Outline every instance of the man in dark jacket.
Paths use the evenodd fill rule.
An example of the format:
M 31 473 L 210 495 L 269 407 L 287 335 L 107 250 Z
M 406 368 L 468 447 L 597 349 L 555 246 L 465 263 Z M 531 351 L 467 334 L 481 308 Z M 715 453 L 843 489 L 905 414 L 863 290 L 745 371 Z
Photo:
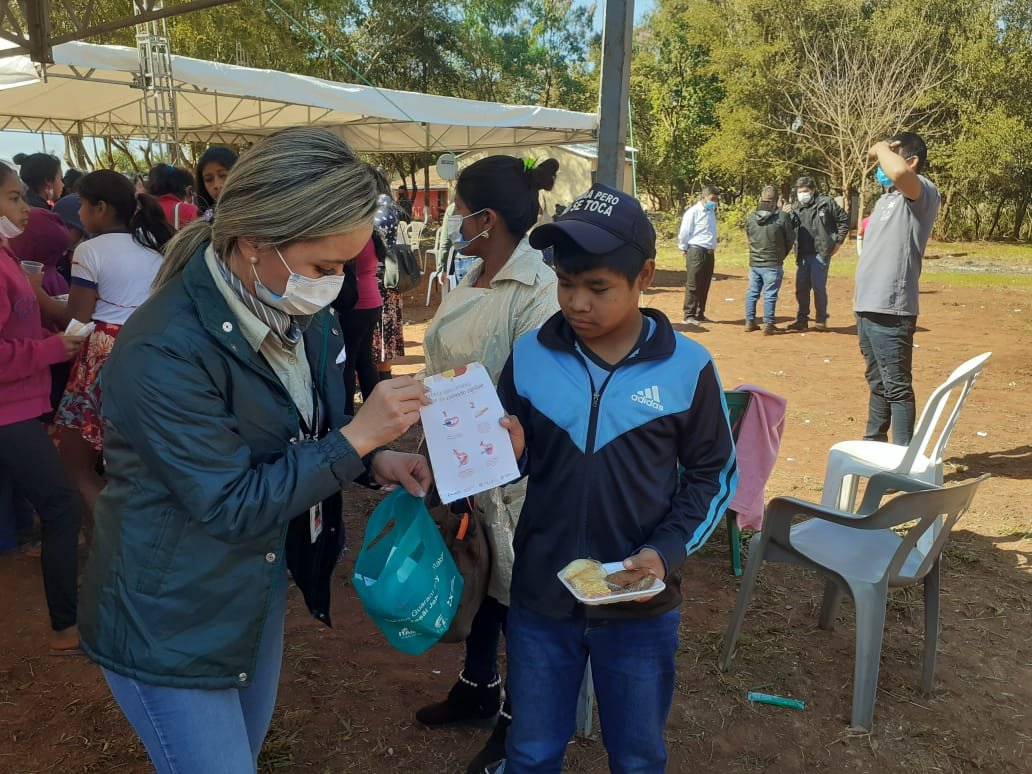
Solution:
M 831 257 L 837 252 L 848 236 L 849 219 L 847 213 L 829 196 L 819 193 L 813 177 L 803 176 L 796 181 L 797 203 L 793 208 L 797 232 L 796 244 L 797 253 L 796 293 L 798 308 L 795 322 L 789 325 L 787 329 L 802 331 L 808 329 L 810 306 L 810 293 L 813 292 L 815 311 L 815 330 L 827 330 L 827 300 L 826 283 Z
M 750 260 L 749 281 L 745 305 L 746 333 L 760 329 L 755 319 L 757 302 L 762 292 L 764 298 L 763 329 L 765 335 L 771 335 L 780 331 L 775 327 L 775 311 L 778 295 L 783 279 L 783 263 L 795 240 L 794 224 L 790 215 L 777 209 L 777 189 L 771 185 L 763 187 L 758 208 L 746 219 L 746 231 L 749 243 Z

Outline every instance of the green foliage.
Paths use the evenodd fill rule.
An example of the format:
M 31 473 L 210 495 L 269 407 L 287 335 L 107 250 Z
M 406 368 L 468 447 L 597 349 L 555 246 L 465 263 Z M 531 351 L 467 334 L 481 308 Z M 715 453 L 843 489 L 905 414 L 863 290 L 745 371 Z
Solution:
M 945 194 L 937 229 L 950 237 L 1029 238 L 1032 228 L 1032 119 L 1032 8 L 1026 0 L 859 0 L 658 0 L 655 11 L 638 30 L 631 91 L 637 144 L 641 149 L 638 184 L 665 206 L 680 205 L 685 193 L 707 179 L 743 194 L 755 194 L 765 184 L 776 184 L 785 194 L 798 175 L 811 174 L 826 191 L 859 194 L 861 211 L 869 208 L 871 165 L 866 151 L 876 141 L 904 128 L 921 132 L 930 144 L 929 174 Z M 683 107 L 673 102 L 686 93 Z
M 638 168 L 641 186 L 658 201 L 663 208 L 678 207 L 685 202 L 688 194 L 697 190 L 707 181 L 703 176 L 700 148 L 717 127 L 716 107 L 723 95 L 719 81 L 709 68 L 709 52 L 705 45 L 693 41 L 687 34 L 677 4 L 662 4 L 639 30 L 634 42 L 630 93 L 637 137 L 646 141 L 639 141 Z
M 252 67 L 281 70 L 345 82 L 364 82 L 379 87 L 484 100 L 560 107 L 576 110 L 593 110 L 597 101 L 598 38 L 592 30 L 593 7 L 568 0 L 460 0 L 451 4 L 432 0 L 243 0 L 233 3 L 173 17 L 166 22 L 173 49 L 177 54 Z M 422 186 L 411 177 L 437 154 L 375 156 L 374 161 Z M 87 4 L 95 4 L 99 18 L 114 18 L 127 13 L 128 0 L 67 0 L 71 8 L 80 14 Z M 102 37 L 95 42 L 134 45 L 134 30 L 130 28 Z M 54 3 L 58 8 L 55 24 L 69 26 L 64 4 Z

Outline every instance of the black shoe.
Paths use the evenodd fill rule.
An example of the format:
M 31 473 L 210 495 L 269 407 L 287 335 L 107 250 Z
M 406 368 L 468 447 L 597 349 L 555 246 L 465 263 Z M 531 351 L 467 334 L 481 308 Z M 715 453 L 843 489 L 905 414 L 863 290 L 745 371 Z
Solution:
M 757 324 L 755 320 L 747 320 L 745 324 L 745 332 L 751 332 L 755 331 L 759 329 L 759 325 Z
M 423 707 L 416 712 L 417 721 L 431 728 L 441 726 L 461 724 L 488 727 L 493 724 L 501 706 L 501 684 L 498 678 L 488 685 L 479 685 L 467 680 L 460 674 L 459 680 L 451 689 L 445 701 Z
M 481 774 L 488 772 L 495 771 L 498 766 L 505 758 L 505 751 L 507 732 L 511 722 L 511 717 L 503 710 L 500 714 L 496 725 L 484 748 L 473 758 L 467 769 L 467 774 Z
M 783 332 L 778 328 L 773 324 L 764 324 L 763 329 L 764 335 L 772 335 Z
M 807 321 L 796 321 L 786 326 L 786 330 L 793 331 L 806 331 L 809 327 Z

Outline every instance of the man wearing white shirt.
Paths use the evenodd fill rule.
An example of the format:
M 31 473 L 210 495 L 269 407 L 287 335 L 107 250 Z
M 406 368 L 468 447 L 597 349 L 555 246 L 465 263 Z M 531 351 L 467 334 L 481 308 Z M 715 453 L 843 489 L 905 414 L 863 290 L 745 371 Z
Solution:
M 709 321 L 704 314 L 709 290 L 714 270 L 714 253 L 717 242 L 716 210 L 720 193 L 717 187 L 708 184 L 702 190 L 699 200 L 685 211 L 678 234 L 678 246 L 685 253 L 686 269 L 686 280 L 684 302 L 684 323 L 693 325 Z

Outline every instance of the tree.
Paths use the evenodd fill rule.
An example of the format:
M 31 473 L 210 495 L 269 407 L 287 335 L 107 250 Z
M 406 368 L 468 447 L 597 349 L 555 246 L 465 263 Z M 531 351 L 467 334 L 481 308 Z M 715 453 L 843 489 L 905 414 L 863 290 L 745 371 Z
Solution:
M 1028 101 L 1032 88 L 1032 8 L 1023 1 L 995 2 L 971 14 L 957 39 L 953 76 L 940 95 L 946 113 L 937 136 L 941 143 L 939 173 L 945 193 L 938 229 L 943 235 L 966 238 L 996 238 L 1006 233 L 1013 239 L 1021 239 L 1032 194 L 1032 104 Z
M 631 77 L 632 118 L 638 146 L 638 173 L 641 185 L 665 209 L 679 206 L 687 192 L 697 189 L 702 182 L 701 147 L 717 127 L 715 110 L 723 95 L 718 79 L 710 72 L 708 47 L 692 41 L 690 31 L 683 23 L 684 4 L 667 3 L 660 6 L 637 31 L 634 42 Z

